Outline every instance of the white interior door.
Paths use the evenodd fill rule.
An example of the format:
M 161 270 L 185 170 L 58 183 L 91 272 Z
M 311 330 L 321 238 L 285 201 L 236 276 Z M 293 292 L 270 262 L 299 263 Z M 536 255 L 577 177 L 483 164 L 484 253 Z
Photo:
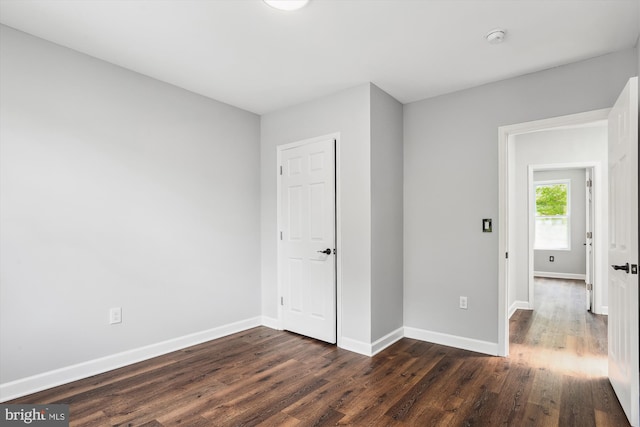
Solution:
M 335 139 L 320 139 L 298 144 L 280 152 L 281 169 L 280 182 L 280 224 L 281 238 L 280 245 L 281 321 L 284 329 L 331 343 L 336 343 L 335 203 Z
M 593 310 L 593 296 L 594 274 L 593 231 L 594 206 L 593 199 L 593 168 L 587 168 L 585 175 L 586 179 L 585 204 L 585 215 L 586 219 L 585 236 L 585 249 L 586 265 L 585 274 L 586 296 L 586 310 Z
M 637 427 L 639 422 L 639 329 L 638 276 L 637 272 L 638 256 L 638 100 L 637 76 L 628 82 L 609 115 L 609 245 L 609 263 L 612 269 L 609 274 L 609 301 L 608 342 L 609 378 L 619 400 L 631 424 Z

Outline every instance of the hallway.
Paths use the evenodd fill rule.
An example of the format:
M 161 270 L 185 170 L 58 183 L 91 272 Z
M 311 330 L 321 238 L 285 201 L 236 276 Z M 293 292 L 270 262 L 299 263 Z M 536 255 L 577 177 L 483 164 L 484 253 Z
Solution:
M 585 288 L 584 281 L 540 278 L 535 278 L 535 310 L 518 310 L 510 320 L 511 359 L 516 363 L 530 366 L 535 372 L 528 401 L 528 412 L 541 411 L 557 420 L 559 425 L 591 426 L 610 425 L 620 426 L 629 425 L 607 379 L 607 316 L 593 314 L 585 310 Z M 593 414 L 583 409 L 587 407 L 593 407 Z

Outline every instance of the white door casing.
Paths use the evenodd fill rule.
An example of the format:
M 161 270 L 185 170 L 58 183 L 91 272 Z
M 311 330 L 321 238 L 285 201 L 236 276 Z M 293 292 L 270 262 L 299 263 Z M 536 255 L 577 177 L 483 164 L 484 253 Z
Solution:
M 281 315 L 281 322 L 283 329 L 331 343 L 336 343 L 336 282 L 335 183 L 335 139 L 324 137 L 292 144 L 279 148 L 279 234 L 279 271 Z
M 585 226 L 585 267 L 586 305 L 586 310 L 591 312 L 593 305 L 593 294 L 592 290 L 594 285 L 594 278 L 593 269 L 594 265 L 593 242 L 593 218 L 594 214 L 593 191 L 593 172 L 592 168 L 585 168 L 585 182 L 586 186 L 585 197 L 585 217 L 586 221 Z
M 608 370 L 609 379 L 630 422 L 634 427 L 639 425 L 639 331 L 638 276 L 637 272 L 638 256 L 638 90 L 637 84 L 638 78 L 634 76 L 626 85 L 611 111 L 609 118 L 609 262 L 612 268 L 609 275 Z

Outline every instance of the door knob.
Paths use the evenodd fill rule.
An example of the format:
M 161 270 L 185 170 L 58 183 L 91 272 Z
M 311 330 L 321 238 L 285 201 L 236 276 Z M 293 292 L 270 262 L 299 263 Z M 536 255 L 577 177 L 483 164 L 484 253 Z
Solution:
M 613 269 L 616 270 L 622 270 L 626 272 L 627 273 L 629 273 L 629 263 L 624 264 L 626 265 L 612 265 Z
M 329 248 L 325 249 L 327 250 L 320 251 L 316 251 L 319 253 L 323 253 L 329 255 L 331 254 L 331 249 Z

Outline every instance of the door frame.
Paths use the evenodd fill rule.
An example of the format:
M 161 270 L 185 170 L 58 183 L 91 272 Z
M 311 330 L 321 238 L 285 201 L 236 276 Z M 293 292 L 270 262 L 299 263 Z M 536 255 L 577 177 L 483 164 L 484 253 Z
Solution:
M 508 299 L 509 277 L 509 208 L 509 183 L 511 166 L 509 145 L 514 143 L 513 136 L 520 134 L 565 126 L 569 126 L 585 124 L 596 121 L 607 120 L 610 108 L 597 110 L 545 119 L 503 126 L 498 128 L 498 145 L 499 163 L 498 168 L 499 180 L 498 185 L 499 201 L 498 224 L 499 239 L 498 250 L 498 356 L 509 356 L 509 321 L 508 317 L 509 311 Z M 600 268 L 601 272 L 606 269 Z
M 587 300 L 585 304 L 587 310 L 595 313 L 595 306 L 593 286 L 595 285 L 595 250 L 593 244 L 593 235 L 595 223 L 595 192 L 593 188 L 594 178 L 594 168 L 587 168 L 585 171 L 585 248 L 585 265 L 586 269 L 585 274 L 585 282 L 587 286 L 591 283 L 592 288 L 587 295 Z M 608 286 L 608 284 L 601 284 L 598 286 Z M 588 233 L 591 237 L 586 237 Z
M 527 222 L 528 226 L 528 297 L 529 309 L 534 309 L 534 247 L 533 247 L 535 231 L 534 223 L 535 223 L 533 206 L 535 206 L 534 187 L 534 172 L 557 170 L 592 170 L 594 211 L 593 216 L 593 232 L 597 239 L 591 239 L 598 243 L 593 244 L 594 262 L 593 269 L 594 271 L 592 297 L 594 302 L 592 310 L 597 314 L 603 314 L 600 305 L 602 298 L 602 284 L 598 275 L 602 266 L 607 265 L 606 260 L 602 258 L 602 248 L 606 249 L 606 240 L 600 243 L 600 237 L 605 230 L 601 213 L 603 200 L 601 184 L 603 178 L 602 173 L 605 166 L 600 162 L 585 162 L 550 164 L 528 165 L 528 181 L 527 185 L 529 201 Z M 585 215 L 589 207 L 584 199 L 583 202 L 585 206 Z M 605 245 L 599 249 L 599 244 Z M 597 266 L 600 260 L 600 267 Z
M 281 193 L 281 183 L 280 166 L 282 163 L 282 154 L 285 150 L 329 139 L 333 139 L 335 142 L 334 152 L 335 196 L 335 217 L 334 221 L 335 227 L 335 240 L 336 252 L 335 257 L 336 311 L 336 343 L 338 347 L 342 347 L 342 320 L 343 316 L 342 303 L 342 261 L 341 257 L 342 237 L 340 193 L 340 133 L 336 132 L 320 136 L 297 141 L 276 146 L 277 154 L 276 158 L 277 162 L 275 169 L 276 170 L 277 190 L 277 226 L 275 231 L 277 244 L 277 324 L 277 330 L 284 330 L 283 319 L 283 312 L 280 299 L 283 295 L 284 286 L 282 282 L 283 275 L 282 270 L 283 249 L 280 243 L 280 231 L 282 230 Z

